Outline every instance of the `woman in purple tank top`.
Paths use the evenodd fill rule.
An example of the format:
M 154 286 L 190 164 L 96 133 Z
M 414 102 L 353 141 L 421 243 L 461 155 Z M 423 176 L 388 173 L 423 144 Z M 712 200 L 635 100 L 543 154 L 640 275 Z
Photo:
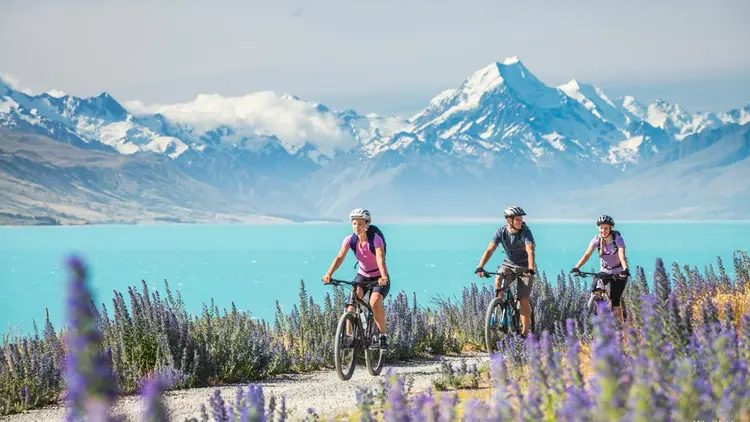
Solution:
M 383 306 L 383 302 L 389 291 L 390 285 L 388 270 L 385 261 L 385 245 L 382 237 L 376 234 L 372 238 L 373 245 L 370 247 L 367 231 L 371 224 L 371 214 L 367 209 L 357 208 L 351 212 L 349 216 L 351 221 L 353 234 L 347 236 L 343 239 L 340 248 L 329 269 L 322 279 L 324 283 L 329 283 L 334 272 L 340 267 L 351 247 L 359 263 L 359 271 L 354 280 L 359 283 L 373 281 L 378 281 L 378 285 L 371 288 L 369 303 L 373 310 L 373 315 L 376 325 L 380 332 L 379 345 L 380 350 L 384 351 L 388 350 L 385 312 Z M 365 293 L 361 287 L 357 287 L 357 295 L 361 300 Z M 350 306 L 349 311 L 353 310 Z
M 580 267 L 584 266 L 595 250 L 598 250 L 600 261 L 600 272 L 606 274 L 615 274 L 620 275 L 611 281 L 612 285 L 610 295 L 612 309 L 622 324 L 623 320 L 623 314 L 621 304 L 621 297 L 623 293 L 630 275 L 627 260 L 625 253 L 625 242 L 619 232 L 613 230 L 615 223 L 614 219 L 607 215 L 601 215 L 597 220 L 597 224 L 599 232 L 590 242 L 587 249 L 584 254 L 576 265 L 570 272 L 574 274 L 580 271 Z M 591 290 L 595 288 L 597 280 L 596 278 L 592 280 Z

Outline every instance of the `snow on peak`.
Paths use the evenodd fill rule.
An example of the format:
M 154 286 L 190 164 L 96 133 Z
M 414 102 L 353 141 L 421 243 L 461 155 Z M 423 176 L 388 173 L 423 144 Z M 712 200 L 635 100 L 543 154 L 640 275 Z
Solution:
M 578 81 L 574 78 L 575 79 L 571 79 L 568 83 L 558 86 L 558 88 L 562 90 L 567 94 L 570 96 L 574 96 L 572 94 L 577 91 L 580 90 L 581 87 Z
M 497 63 L 493 63 L 475 72 L 464 81 L 459 90 L 464 99 L 467 107 L 471 107 L 477 105 L 484 94 L 500 86 L 504 81 Z
M 622 107 L 627 112 L 641 120 L 647 120 L 647 108 L 633 97 L 628 95 L 618 100 Z
M 513 57 L 509 57 L 503 60 L 502 64 L 507 66 L 521 63 L 521 62 L 518 56 L 511 56 Z
M 431 100 L 429 104 L 431 106 L 440 106 L 443 102 L 452 97 L 459 91 L 452 88 L 450 89 L 446 89 L 442 91 L 437 95 L 433 98 Z
M 634 119 L 643 121 L 656 128 L 661 129 L 676 139 L 680 140 L 690 135 L 709 127 L 714 127 L 722 122 L 722 118 L 712 113 L 702 113 L 694 114 L 687 111 L 677 104 L 673 104 L 663 99 L 659 98 L 653 103 L 645 106 L 631 96 L 625 96 L 618 100 L 624 110 L 632 115 Z
M 573 79 L 567 83 L 556 87 L 561 91 L 581 104 L 593 114 L 605 122 L 609 122 L 620 128 L 624 127 L 631 122 L 631 118 L 613 103 L 601 89 L 589 84 L 582 83 L 575 79 Z
M 639 104 L 636 99 L 633 96 L 627 95 L 622 98 L 622 102 L 623 106 L 628 107 L 638 104 Z
M 46 94 L 54 98 L 62 98 L 68 95 L 64 92 L 64 91 L 56 89 L 54 89 L 47 91 Z
M 668 129 L 670 125 L 679 132 L 683 126 L 693 121 L 693 117 L 678 105 L 670 103 L 662 99 L 658 99 L 657 101 L 647 107 L 647 120 L 652 126 L 664 129 Z
M 505 84 L 517 99 L 529 106 L 545 109 L 556 108 L 560 106 L 563 98 L 559 91 L 546 85 L 542 82 L 517 59 L 509 64 L 498 64 L 498 70 Z

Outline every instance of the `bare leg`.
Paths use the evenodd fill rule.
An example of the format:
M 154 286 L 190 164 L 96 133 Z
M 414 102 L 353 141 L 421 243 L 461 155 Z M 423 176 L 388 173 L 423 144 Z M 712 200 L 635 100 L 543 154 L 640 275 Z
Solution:
M 379 293 L 373 291 L 370 296 L 370 305 L 373 309 L 373 316 L 376 324 L 381 334 L 386 334 L 386 319 L 385 312 L 383 306 L 383 296 Z
M 531 320 L 531 309 L 530 304 L 528 298 L 520 298 L 520 317 L 522 328 L 522 334 L 525 335 L 528 333 Z

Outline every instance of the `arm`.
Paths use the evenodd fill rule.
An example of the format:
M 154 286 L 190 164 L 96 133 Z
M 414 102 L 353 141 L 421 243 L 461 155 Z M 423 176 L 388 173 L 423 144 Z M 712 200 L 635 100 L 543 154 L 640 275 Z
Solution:
M 528 257 L 528 269 L 534 272 L 535 268 L 535 243 L 533 235 L 530 229 L 527 229 L 525 232 L 524 241 L 525 247 Z
M 335 271 L 340 267 L 344 260 L 349 249 L 348 245 L 342 245 L 342 246 L 336 257 L 334 259 L 326 275 L 329 279 Z
M 484 266 L 489 260 L 492 256 L 498 245 L 493 241 L 489 242 L 489 243 L 487 248 L 480 259 L 480 261 L 478 265 L 478 268 L 483 268 Z
M 628 270 L 628 266 L 625 252 L 625 248 L 624 246 L 618 248 L 618 256 L 623 267 L 623 270 Z
M 579 269 L 584 265 L 585 265 L 593 253 L 594 249 L 590 244 L 584 254 L 574 268 Z
M 535 245 L 532 243 L 527 243 L 525 246 L 528 256 L 528 267 L 531 271 L 535 269 Z
M 387 284 L 388 278 L 388 272 L 387 267 L 385 262 L 385 258 L 382 245 L 376 248 L 376 259 L 379 271 L 381 275 L 381 279 L 383 279 Z
M 629 275 L 628 265 L 626 257 L 626 249 L 624 240 L 621 236 L 617 236 L 614 240 L 615 243 L 618 247 L 618 256 L 624 271 L 626 275 Z

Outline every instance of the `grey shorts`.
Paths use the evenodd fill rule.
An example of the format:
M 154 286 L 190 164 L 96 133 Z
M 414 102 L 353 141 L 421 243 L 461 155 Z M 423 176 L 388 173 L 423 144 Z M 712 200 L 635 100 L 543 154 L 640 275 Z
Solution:
M 518 276 L 512 272 L 513 267 L 504 264 L 498 267 L 497 272 L 503 274 L 508 273 L 505 276 L 509 282 L 514 280 L 518 282 L 517 291 L 517 298 L 530 298 L 532 290 L 534 277 L 530 274 L 525 274 Z M 496 278 L 496 288 L 499 288 L 501 284 L 502 276 L 498 275 Z

